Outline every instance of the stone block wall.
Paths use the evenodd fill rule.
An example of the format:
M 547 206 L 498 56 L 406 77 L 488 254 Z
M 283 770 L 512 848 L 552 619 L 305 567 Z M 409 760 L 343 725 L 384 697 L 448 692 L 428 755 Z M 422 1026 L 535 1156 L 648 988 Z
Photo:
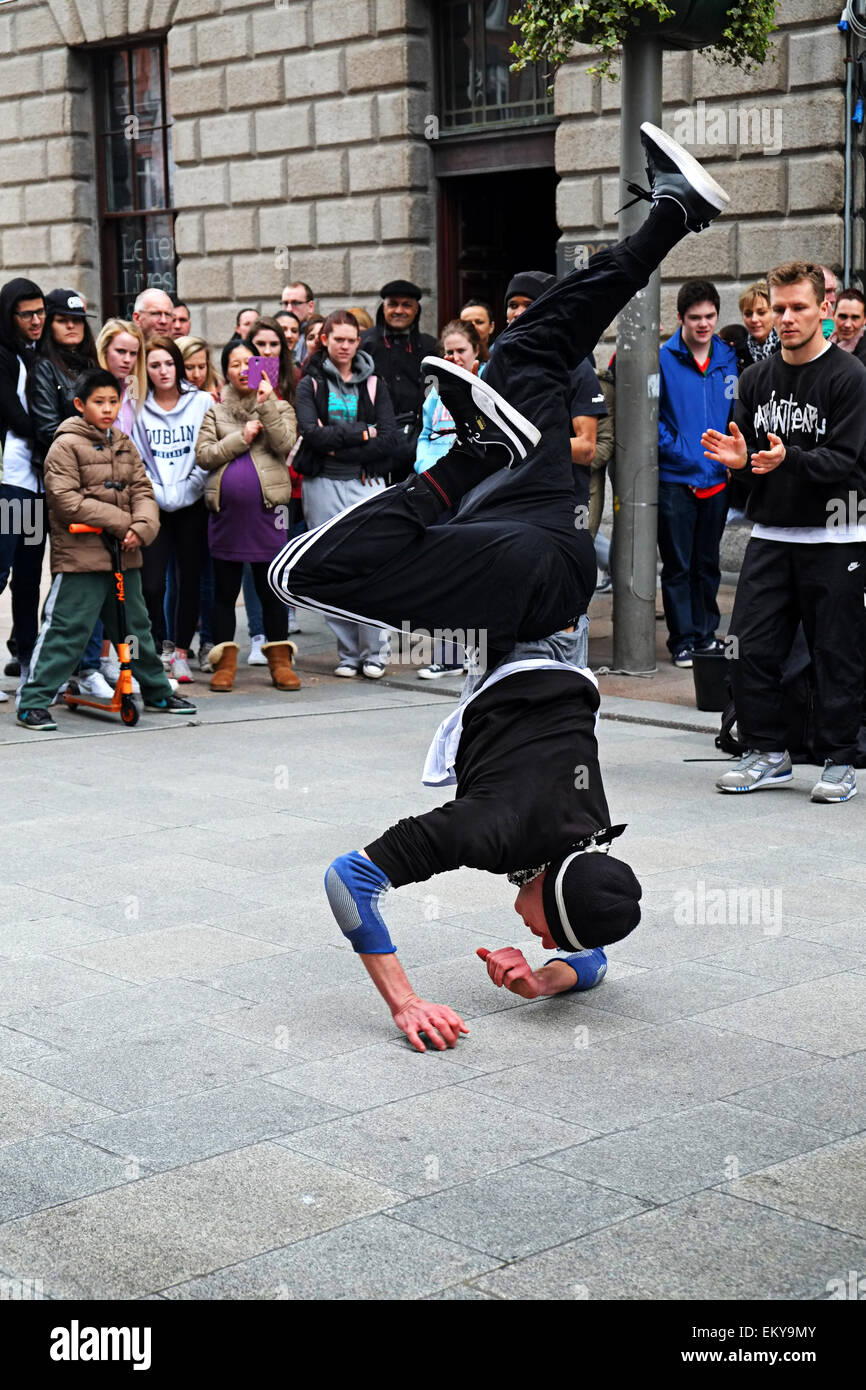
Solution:
M 433 111 L 430 6 L 422 0 L 99 0 L 19 0 L 0 16 L 0 263 L 4 276 L 27 273 L 45 286 L 74 284 L 100 312 L 99 261 L 89 44 L 167 31 L 168 89 L 171 116 L 179 293 L 189 300 L 196 328 L 217 343 L 226 340 L 241 302 L 274 310 L 284 284 L 296 278 L 310 283 L 323 310 L 355 302 L 374 309 L 382 282 L 395 276 L 414 278 L 428 293 L 435 292 L 435 224 L 430 153 L 424 119 Z
M 702 54 L 670 51 L 664 54 L 662 125 L 710 169 L 731 195 L 731 208 L 709 231 L 681 243 L 662 265 L 661 322 L 666 335 L 676 327 L 675 301 L 678 282 L 689 276 L 704 275 L 716 281 L 722 299 L 720 322 L 739 321 L 737 299 L 743 288 L 782 260 L 799 257 L 826 262 L 842 259 L 845 40 L 836 27 L 841 7 L 832 0 L 780 0 L 770 59 L 752 75 L 715 64 Z M 623 179 L 645 182 L 643 169 L 619 169 L 620 86 L 586 75 L 592 60 L 590 49 L 580 48 L 558 75 L 555 90 L 557 116 L 558 219 L 564 238 L 593 240 L 616 238 L 616 210 L 626 197 Z

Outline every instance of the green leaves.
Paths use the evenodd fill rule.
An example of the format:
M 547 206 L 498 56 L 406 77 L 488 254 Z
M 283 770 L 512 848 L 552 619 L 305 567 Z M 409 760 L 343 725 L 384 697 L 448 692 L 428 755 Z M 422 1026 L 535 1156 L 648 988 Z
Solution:
M 521 38 L 511 46 L 517 72 L 530 63 L 542 62 L 556 67 L 568 58 L 575 44 L 583 43 L 599 50 L 601 59 L 589 69 L 590 74 L 615 78 L 611 65 L 623 41 L 637 32 L 650 33 L 660 24 L 675 18 L 678 13 L 662 0 L 586 0 L 582 3 L 565 3 L 561 0 L 525 0 L 510 21 L 521 30 Z M 728 8 L 726 25 L 719 38 L 704 50 L 716 61 L 751 71 L 762 64 L 766 58 L 775 15 L 775 0 L 742 0 Z

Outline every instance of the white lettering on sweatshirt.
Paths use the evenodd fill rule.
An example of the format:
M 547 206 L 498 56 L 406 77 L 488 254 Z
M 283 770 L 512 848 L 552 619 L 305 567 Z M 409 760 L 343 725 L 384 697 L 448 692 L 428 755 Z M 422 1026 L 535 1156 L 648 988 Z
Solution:
M 754 433 L 771 432 L 783 438 L 793 432 L 799 432 L 806 436 L 811 435 L 817 443 L 826 432 L 827 426 L 826 415 L 820 416 L 817 407 L 809 403 L 801 405 L 793 396 L 777 399 L 775 387 L 766 402 L 755 406 L 753 418 Z

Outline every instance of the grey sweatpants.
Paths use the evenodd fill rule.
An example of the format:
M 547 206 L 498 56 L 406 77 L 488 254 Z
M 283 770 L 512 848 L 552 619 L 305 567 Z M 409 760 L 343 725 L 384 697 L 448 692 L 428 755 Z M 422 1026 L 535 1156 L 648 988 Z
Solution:
M 384 491 L 385 485 L 382 479 L 372 479 L 364 483 L 359 479 L 336 479 L 324 477 L 304 478 L 303 487 L 303 510 L 308 527 L 312 530 L 328 521 L 352 505 Z M 390 649 L 388 635 L 384 630 L 375 626 L 329 617 L 327 621 L 336 639 L 340 664 L 348 664 L 357 667 L 368 661 L 387 664 Z

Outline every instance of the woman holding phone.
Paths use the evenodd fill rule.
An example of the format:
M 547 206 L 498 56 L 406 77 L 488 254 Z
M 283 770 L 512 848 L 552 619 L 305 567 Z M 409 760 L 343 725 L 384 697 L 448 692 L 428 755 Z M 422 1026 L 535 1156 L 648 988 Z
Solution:
M 201 423 L 213 403 L 208 393 L 197 389 L 187 380 L 182 356 L 174 339 L 159 336 L 148 339 L 145 362 L 150 387 L 131 433 L 148 473 L 159 508 L 160 530 L 155 540 L 143 550 L 142 583 L 157 652 L 165 639 L 164 601 L 168 563 L 173 556 L 178 584 L 173 627 L 175 645 L 168 673 L 181 684 L 194 680 L 188 663 L 188 650 L 198 623 L 200 582 L 206 555 L 207 518 L 203 501 L 204 475 L 196 465 L 195 446 Z
M 283 691 L 300 689 L 300 681 L 292 668 L 295 646 L 288 639 L 288 610 L 267 584 L 268 566 L 286 542 L 291 486 L 286 460 L 297 436 L 295 409 L 275 392 L 268 375 L 261 372 L 254 390 L 249 377 L 253 354 L 247 343 L 234 343 L 227 356 L 227 381 L 223 401 L 208 411 L 199 434 L 196 451 L 197 462 L 206 473 L 205 502 L 209 512 L 208 540 L 214 571 L 213 637 L 211 690 L 228 693 L 233 688 L 239 649 L 235 640 L 235 609 L 245 561 L 251 565 L 256 592 L 262 608 L 265 642 L 262 648 L 274 685 Z
M 272 380 L 278 399 L 287 401 L 294 406 L 297 374 L 291 350 L 281 324 L 275 318 L 263 317 L 254 324 L 245 341 L 257 358 L 276 358 L 280 361 L 276 383 Z M 257 374 L 254 367 L 253 380 L 257 382 Z

